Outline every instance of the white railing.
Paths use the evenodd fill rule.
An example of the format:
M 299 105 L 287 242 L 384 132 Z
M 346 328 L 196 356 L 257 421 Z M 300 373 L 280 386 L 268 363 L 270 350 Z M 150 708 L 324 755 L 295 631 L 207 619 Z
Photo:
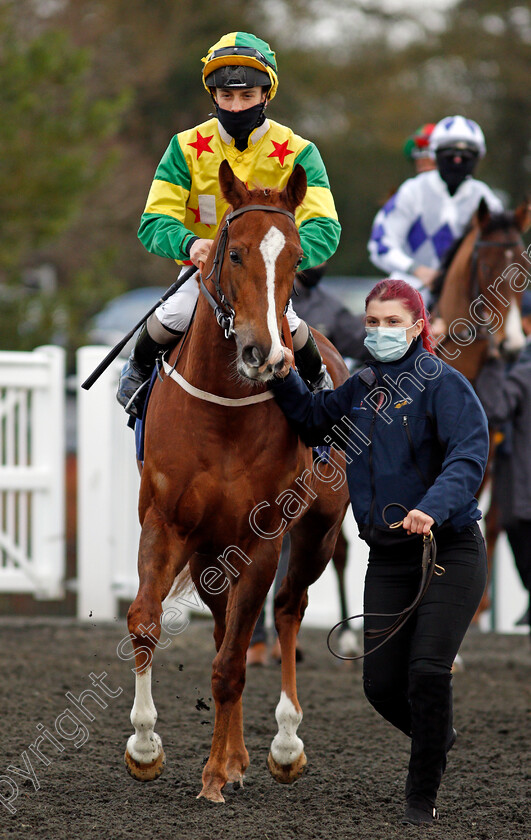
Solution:
M 56 347 L 42 347 L 31 353 L 0 352 L 0 592 L 31 593 L 38 598 L 62 598 L 65 567 L 64 513 L 65 407 L 64 351 Z M 114 398 L 122 360 L 115 361 L 87 393 L 79 386 L 111 348 L 101 346 L 80 348 L 77 358 L 77 451 L 78 455 L 77 572 L 78 618 L 113 619 L 117 614 L 118 598 L 134 599 L 138 587 L 137 559 L 140 530 L 137 511 L 140 480 L 136 464 L 133 431 L 126 426 L 126 416 Z M 526 603 L 526 595 L 515 570 L 514 562 L 504 537 L 499 541 L 494 574 L 493 612 L 482 621 L 482 628 L 511 632 Z M 310 603 L 305 620 L 308 625 L 329 626 L 339 618 L 336 579 L 330 566 L 310 591 Z M 360 612 L 367 553 L 349 513 L 345 525 L 350 544 L 347 584 L 351 612 Z
M 64 483 L 65 428 L 64 417 L 64 351 L 56 347 L 42 347 L 32 352 L 0 352 L 0 591 L 30 593 L 41 599 L 63 597 L 65 544 Z
M 138 582 L 137 567 L 138 542 L 140 533 L 137 510 L 138 506 L 139 476 L 135 458 L 134 432 L 126 425 L 127 417 L 117 402 L 115 396 L 122 360 L 115 361 L 88 391 L 81 389 L 81 384 L 105 356 L 111 348 L 97 346 L 80 348 L 77 355 L 78 406 L 78 617 L 82 619 L 94 618 L 111 619 L 117 615 L 117 598 L 122 597 L 132 600 L 136 594 Z

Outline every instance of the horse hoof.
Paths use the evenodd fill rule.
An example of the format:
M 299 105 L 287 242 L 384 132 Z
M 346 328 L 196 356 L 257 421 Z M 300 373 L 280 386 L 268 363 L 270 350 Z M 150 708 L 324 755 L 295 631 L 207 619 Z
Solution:
M 267 648 L 265 642 L 257 642 L 249 647 L 246 656 L 246 664 L 250 667 L 262 667 L 267 665 Z
M 165 766 L 165 754 L 163 750 L 155 760 L 147 764 L 141 764 L 131 757 L 127 749 L 126 749 L 124 757 L 125 766 L 130 775 L 136 780 L 141 782 L 156 780 L 162 773 Z
M 360 648 L 357 636 L 352 630 L 346 628 L 339 636 L 338 643 L 339 651 L 342 656 L 349 657 L 357 656 L 360 652 Z
M 464 661 L 463 660 L 459 653 L 456 656 L 452 665 L 451 672 L 453 674 L 463 672 L 465 669 Z
M 222 794 L 220 789 L 216 786 L 210 785 L 204 785 L 202 790 L 198 796 L 196 797 L 197 799 L 204 798 L 211 802 L 218 803 L 225 803 L 225 800 Z
M 268 756 L 267 762 L 270 773 L 277 782 L 284 784 L 291 784 L 302 775 L 307 762 L 307 760 L 304 752 L 293 762 L 287 765 L 281 765 L 277 763 L 270 752 Z

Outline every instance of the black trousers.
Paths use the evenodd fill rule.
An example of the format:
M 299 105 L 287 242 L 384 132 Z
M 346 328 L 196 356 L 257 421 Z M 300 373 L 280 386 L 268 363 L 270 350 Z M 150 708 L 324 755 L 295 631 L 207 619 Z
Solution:
M 517 519 L 506 525 L 506 532 L 514 557 L 516 566 L 524 586 L 531 595 L 531 520 Z
M 382 716 L 407 734 L 411 735 L 410 675 L 450 675 L 453 662 L 478 605 L 486 585 L 487 569 L 485 545 L 479 526 L 475 523 L 459 533 L 445 525 L 436 532 L 437 563 L 446 569 L 442 576 L 433 576 L 427 592 L 413 615 L 395 636 L 379 649 L 364 659 L 364 689 L 368 700 Z M 398 613 L 414 600 L 419 588 L 421 573 L 422 539 L 418 538 L 393 547 L 371 548 L 365 582 L 364 613 Z M 368 616 L 365 620 L 365 628 L 381 629 L 392 623 L 392 618 Z M 382 640 L 365 639 L 364 648 L 367 654 Z

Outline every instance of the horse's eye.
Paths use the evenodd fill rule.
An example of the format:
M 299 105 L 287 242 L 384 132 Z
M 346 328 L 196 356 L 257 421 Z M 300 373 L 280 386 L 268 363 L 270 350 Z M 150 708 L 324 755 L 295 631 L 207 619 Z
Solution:
M 303 260 L 303 256 L 300 256 L 295 265 L 295 269 L 297 269 L 301 264 Z
M 237 264 L 241 263 L 241 259 L 239 253 L 235 250 L 231 250 L 230 249 L 229 254 L 230 259 L 233 264 Z

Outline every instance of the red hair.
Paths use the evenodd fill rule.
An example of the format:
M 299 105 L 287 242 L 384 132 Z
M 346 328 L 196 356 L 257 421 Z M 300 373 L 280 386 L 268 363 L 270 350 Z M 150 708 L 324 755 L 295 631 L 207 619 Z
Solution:
M 424 326 L 420 334 L 424 348 L 427 352 L 434 353 L 428 315 L 426 311 L 423 299 L 419 292 L 412 286 L 404 280 L 387 278 L 378 282 L 373 288 L 366 298 L 365 303 L 365 310 L 371 301 L 377 299 L 382 301 L 397 300 L 408 310 L 412 317 L 414 323 L 421 318 L 424 320 Z

